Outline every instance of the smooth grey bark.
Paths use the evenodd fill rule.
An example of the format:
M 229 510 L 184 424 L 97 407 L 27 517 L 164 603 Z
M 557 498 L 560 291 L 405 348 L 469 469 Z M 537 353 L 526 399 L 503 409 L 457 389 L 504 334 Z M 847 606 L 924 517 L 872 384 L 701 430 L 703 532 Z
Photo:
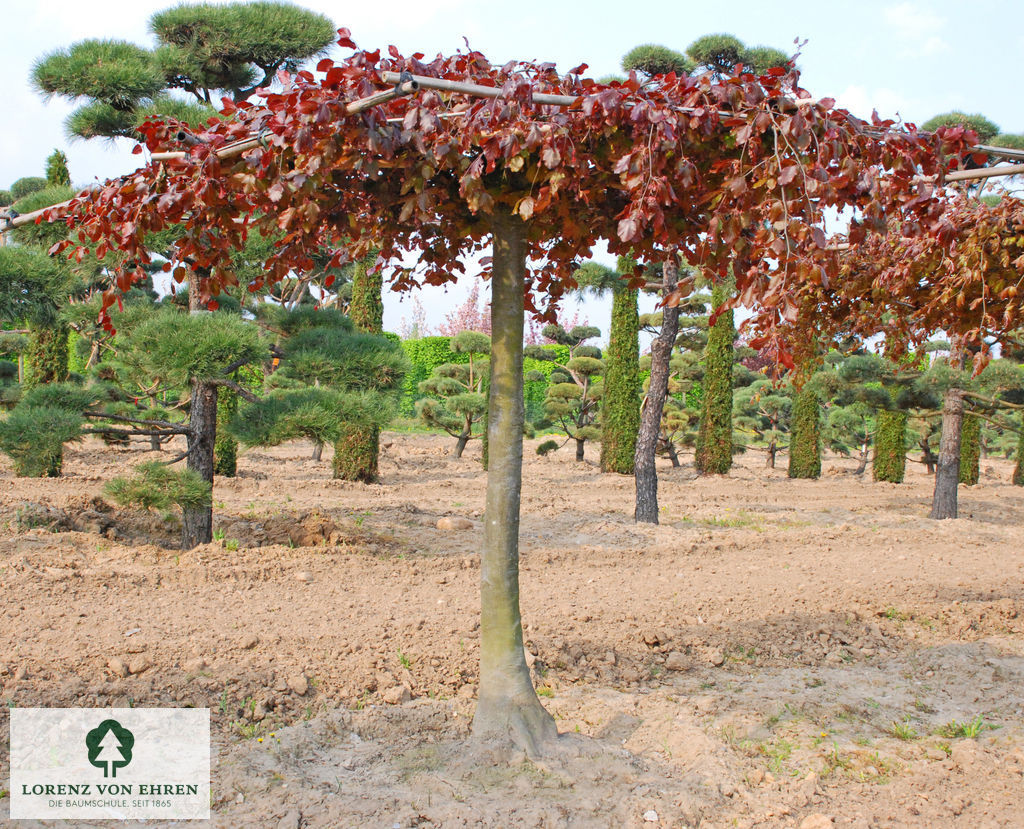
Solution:
M 637 436 L 634 471 L 636 494 L 634 521 L 658 524 L 656 452 L 662 417 L 668 386 L 670 357 L 677 337 L 679 312 L 678 306 L 665 306 L 663 310 L 661 331 L 651 344 L 651 368 L 648 392 L 642 406 L 640 430 Z M 663 296 L 670 295 L 678 283 L 678 270 L 674 251 L 665 262 L 663 270 Z
M 933 519 L 954 519 L 958 517 L 958 491 L 960 468 L 961 440 L 964 406 L 963 393 L 961 389 L 951 387 L 944 393 L 942 415 L 942 427 L 939 452 L 936 467 L 932 507 L 929 517 Z M 950 365 L 957 370 L 962 369 L 964 360 L 962 347 L 954 342 L 949 360 Z
M 557 728 L 551 715 L 543 708 L 535 692 L 525 658 L 519 598 L 519 532 L 524 424 L 523 369 L 524 290 L 526 274 L 526 224 L 517 216 L 495 215 L 492 220 L 493 245 L 492 300 L 492 339 L 488 409 L 488 468 L 481 573 L 480 689 L 472 728 L 477 738 L 510 741 L 533 757 L 542 754 L 546 745 L 557 738 Z

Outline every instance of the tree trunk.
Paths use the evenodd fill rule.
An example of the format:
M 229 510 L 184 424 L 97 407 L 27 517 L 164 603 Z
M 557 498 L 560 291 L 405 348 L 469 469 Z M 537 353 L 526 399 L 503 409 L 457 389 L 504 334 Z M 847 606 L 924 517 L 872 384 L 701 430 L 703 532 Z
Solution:
M 768 445 L 767 450 L 767 455 L 766 466 L 770 469 L 774 469 L 776 465 L 776 457 L 778 450 L 777 442 L 773 439 Z
M 162 443 L 160 435 L 150 435 L 150 447 L 151 451 L 162 451 Z
M 493 247 L 492 296 L 492 339 L 488 409 L 489 460 L 481 569 L 480 689 L 473 725 L 475 737 L 510 741 L 533 757 L 542 753 L 545 745 L 557 737 L 557 726 L 537 697 L 525 659 L 519 598 L 519 558 L 518 543 L 522 474 L 523 432 L 524 422 L 523 369 L 524 288 L 526 276 L 526 225 L 517 217 L 498 213 L 492 217 Z
M 932 508 L 929 517 L 935 519 L 949 519 L 958 517 L 958 490 L 960 466 L 960 450 L 964 403 L 963 394 L 961 389 L 951 387 L 945 392 L 942 413 L 942 430 L 935 479 Z M 963 368 L 963 353 L 958 345 L 954 345 L 949 361 L 955 371 Z
M 709 331 L 703 359 L 705 371 L 702 383 L 704 394 L 702 412 L 695 447 L 695 467 L 698 474 L 726 474 L 731 467 L 733 442 L 732 425 L 734 341 L 735 335 L 732 309 L 722 313 Z M 712 306 L 718 308 L 729 298 L 724 286 L 716 285 L 712 293 Z
M 212 485 L 214 477 L 214 450 L 216 434 L 218 388 L 214 385 L 196 382 L 193 386 L 187 440 L 188 451 L 187 466 Z M 200 544 L 212 542 L 212 501 L 203 507 L 183 510 L 182 539 L 182 549 L 190 549 Z
M 869 449 L 870 445 L 866 440 L 862 444 L 859 454 L 859 463 L 855 473 L 857 476 L 861 475 L 865 472 L 869 456 Z
M 673 441 L 669 440 L 666 443 L 666 451 L 673 467 L 676 468 L 680 467 L 680 464 L 677 451 Z
M 461 458 L 467 445 L 470 436 L 464 433 L 458 436 L 455 452 L 455 458 Z
M 661 430 L 661 422 L 668 386 L 670 357 L 677 336 L 679 311 L 678 306 L 671 307 L 665 306 L 663 310 L 663 317 L 661 331 L 651 344 L 651 370 L 647 397 L 642 407 L 640 429 L 637 439 L 635 461 L 635 477 L 636 497 L 634 518 L 636 522 L 658 523 L 658 514 L 656 456 L 657 441 Z M 663 296 L 669 295 L 676 287 L 678 276 L 676 253 L 672 252 L 664 264 L 663 277 Z
M 600 452 L 600 471 L 630 475 L 634 472 L 635 448 L 640 419 L 641 385 L 639 371 L 639 334 L 638 291 L 618 286 L 613 293 L 613 300 L 609 344 L 605 354 L 604 389 L 602 399 L 602 432 Z
M 312 456 L 312 460 L 317 462 L 321 461 L 322 457 L 323 448 L 324 444 L 319 442 L 314 444 Z
M 936 457 L 932 452 L 929 443 L 929 437 L 925 435 L 919 442 L 919 446 L 922 451 L 922 461 L 926 466 L 927 473 L 931 475 L 935 474 L 935 467 Z
M 576 450 L 575 457 L 576 461 L 580 462 L 584 461 L 584 447 L 585 441 L 581 439 L 576 439 Z

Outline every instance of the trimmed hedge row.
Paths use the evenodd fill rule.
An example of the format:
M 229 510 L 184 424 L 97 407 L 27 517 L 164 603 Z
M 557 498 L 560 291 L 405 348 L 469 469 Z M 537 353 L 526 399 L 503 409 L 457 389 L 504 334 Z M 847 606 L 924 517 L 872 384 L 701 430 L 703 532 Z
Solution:
M 401 415 L 405 417 L 415 417 L 415 402 L 425 396 L 418 391 L 420 382 L 429 378 L 435 367 L 448 363 L 468 363 L 468 354 L 453 353 L 449 347 L 450 337 L 430 336 L 424 338 L 401 340 L 401 346 L 410 362 L 410 369 L 406 376 L 400 408 Z M 526 380 L 524 386 L 524 394 L 527 421 L 532 421 L 542 416 L 547 381 L 534 381 Z M 524 374 L 534 371 L 541 372 L 547 379 L 557 364 L 553 362 L 524 358 Z M 543 347 L 555 353 L 558 361 L 563 363 L 569 359 L 569 348 L 561 345 L 547 345 Z

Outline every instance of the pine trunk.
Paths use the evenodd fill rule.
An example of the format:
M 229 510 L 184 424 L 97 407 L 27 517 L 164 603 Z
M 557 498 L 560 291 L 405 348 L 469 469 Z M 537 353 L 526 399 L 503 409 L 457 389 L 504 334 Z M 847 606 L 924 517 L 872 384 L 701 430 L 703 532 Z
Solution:
M 905 477 L 906 455 L 906 427 L 909 414 L 905 411 L 882 410 L 878 413 L 875 438 L 875 451 L 873 463 L 873 480 L 895 483 L 902 483 Z
M 461 458 L 468 443 L 469 435 L 464 433 L 458 436 L 455 452 L 455 458 Z
M 321 461 L 322 457 L 323 447 L 323 443 L 318 442 L 314 444 L 312 456 L 312 460 L 317 462 Z
M 585 441 L 580 439 L 576 439 L 576 447 L 575 460 L 579 462 L 584 461 L 584 447 Z
M 980 474 L 980 463 L 981 419 L 966 413 L 962 421 L 959 475 L 959 483 L 966 485 L 975 485 L 979 482 Z
M 733 394 L 732 375 L 734 356 L 735 329 L 733 323 L 733 311 L 729 310 L 720 314 L 714 325 L 710 328 L 704 354 L 704 376 L 702 382 L 704 392 L 703 407 L 695 448 L 695 466 L 698 474 L 726 474 L 732 466 L 732 412 Z M 716 309 L 729 298 L 722 286 L 715 285 L 712 295 L 712 304 Z
M 619 286 L 613 293 L 610 336 L 605 358 L 604 390 L 602 400 L 602 430 L 600 460 L 601 471 L 629 475 L 634 473 L 636 440 L 640 422 L 641 385 L 639 371 L 639 332 L 638 291 Z
M 216 436 L 218 387 L 210 384 L 195 382 L 192 391 L 187 438 L 188 457 L 186 466 L 212 485 L 214 478 L 214 451 Z M 182 549 L 191 549 L 200 544 L 212 542 L 212 502 L 202 507 L 183 510 L 182 537 Z
M 342 436 L 335 444 L 333 475 L 335 479 L 373 483 L 378 480 L 379 445 L 380 429 L 376 426 L 362 428 L 346 425 L 342 428 Z M 349 306 L 349 315 L 356 329 L 364 333 L 380 334 L 383 330 L 382 279 L 382 272 L 369 273 L 378 255 L 374 252 L 355 263 L 352 279 L 352 295 Z
M 805 385 L 799 392 L 794 403 L 792 416 L 793 422 L 789 453 L 789 463 L 788 474 L 790 478 L 803 479 L 817 479 L 821 472 L 820 405 L 816 394 Z
M 478 738 L 511 741 L 530 756 L 538 756 L 557 735 L 555 721 L 539 702 L 525 659 L 519 598 L 519 530 L 524 422 L 523 371 L 524 288 L 526 276 L 526 225 L 517 216 L 493 215 L 492 332 L 488 410 L 489 458 L 481 571 L 480 686 L 472 730 Z
M 664 406 L 667 394 L 671 353 L 677 336 L 679 312 L 678 306 L 671 307 L 665 306 L 663 310 L 662 329 L 651 344 L 651 369 L 647 397 L 642 407 L 640 428 L 637 438 L 635 460 L 635 477 L 636 497 L 634 518 L 636 522 L 658 523 L 656 451 Z M 675 288 L 679 276 L 674 252 L 664 264 L 663 277 L 663 296 L 668 296 Z

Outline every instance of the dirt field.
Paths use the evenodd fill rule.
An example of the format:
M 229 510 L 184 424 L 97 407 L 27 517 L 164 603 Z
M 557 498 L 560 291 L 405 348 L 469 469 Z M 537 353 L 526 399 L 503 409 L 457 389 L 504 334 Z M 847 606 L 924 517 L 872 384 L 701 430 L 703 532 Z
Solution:
M 388 434 L 380 485 L 366 487 L 330 481 L 329 453 L 315 464 L 306 444 L 244 454 L 238 479 L 216 481 L 216 542 L 185 553 L 176 550 L 175 518 L 116 512 L 100 499 L 102 483 L 151 455 L 91 442 L 70 449 L 61 480 L 17 480 L 0 460 L 0 698 L 17 706 L 210 706 L 215 726 L 215 827 L 753 827 L 1024 826 L 1024 489 L 1009 486 L 1010 462 L 983 459 L 981 485 L 961 489 L 962 519 L 935 523 L 926 519 L 931 481 L 915 463 L 905 485 L 876 484 L 851 474 L 856 462 L 829 458 L 821 481 L 794 482 L 763 467 L 763 454 L 742 456 L 730 476 L 697 480 L 690 465 L 661 469 L 661 526 L 632 525 L 632 479 L 599 474 L 594 462 L 573 462 L 570 447 L 540 459 L 527 442 L 522 531 L 522 590 L 526 634 L 541 695 L 565 734 L 563 753 L 542 764 L 466 748 L 476 678 L 479 544 L 485 480 L 474 445 L 456 462 L 447 437 Z M 7 726 L 0 723 L 0 790 L 7 775 Z

